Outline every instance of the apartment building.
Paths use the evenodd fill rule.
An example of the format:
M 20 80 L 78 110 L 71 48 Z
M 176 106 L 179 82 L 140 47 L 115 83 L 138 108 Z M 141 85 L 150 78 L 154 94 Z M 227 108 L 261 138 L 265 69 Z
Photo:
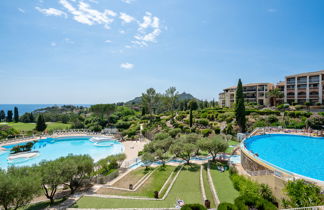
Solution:
M 323 98 L 323 92 L 324 74 L 324 70 L 320 70 L 322 71 L 310 72 L 287 76 L 285 77 L 284 102 L 290 104 L 294 103 L 303 104 L 306 102 L 310 102 L 311 104 L 315 104 L 319 103 L 322 104 L 324 103 Z
M 243 85 L 243 90 L 245 102 L 249 102 L 254 103 L 261 105 L 269 106 L 270 104 L 270 100 L 267 93 L 269 92 L 269 90 L 273 89 L 273 84 L 269 83 L 250 83 L 252 84 L 247 84 Z M 235 86 L 224 89 L 222 93 L 219 94 L 219 105 L 223 107 L 231 107 L 235 102 L 236 86 Z

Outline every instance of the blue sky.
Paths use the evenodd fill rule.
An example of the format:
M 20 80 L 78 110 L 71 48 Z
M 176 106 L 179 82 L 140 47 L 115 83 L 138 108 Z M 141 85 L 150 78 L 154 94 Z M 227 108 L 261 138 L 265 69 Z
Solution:
M 239 77 L 244 83 L 257 82 L 276 82 L 284 79 L 285 75 L 324 69 L 324 1 L 320 0 L 307 1 L 291 0 L 117 0 L 0 0 L 0 79 L 1 83 L 0 103 L 109 103 L 129 100 L 139 95 L 148 88 L 153 87 L 161 92 L 171 86 L 176 86 L 179 92 L 186 91 L 201 99 L 218 99 L 218 93 L 224 88 L 236 84 Z

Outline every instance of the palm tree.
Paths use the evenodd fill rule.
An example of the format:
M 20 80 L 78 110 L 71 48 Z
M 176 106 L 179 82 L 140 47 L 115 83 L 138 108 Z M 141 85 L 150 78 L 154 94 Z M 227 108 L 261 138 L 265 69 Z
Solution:
M 279 90 L 281 89 L 276 88 L 274 89 L 269 91 L 268 93 L 268 97 L 273 101 L 273 105 L 276 106 L 277 100 L 277 99 L 285 97 L 284 96 L 284 94 Z

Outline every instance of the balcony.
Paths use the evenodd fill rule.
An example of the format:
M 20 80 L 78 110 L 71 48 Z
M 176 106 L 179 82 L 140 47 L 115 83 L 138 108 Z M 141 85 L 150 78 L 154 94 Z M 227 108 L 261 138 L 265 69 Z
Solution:
M 292 99 L 296 98 L 295 97 L 294 95 L 287 95 L 287 98 Z

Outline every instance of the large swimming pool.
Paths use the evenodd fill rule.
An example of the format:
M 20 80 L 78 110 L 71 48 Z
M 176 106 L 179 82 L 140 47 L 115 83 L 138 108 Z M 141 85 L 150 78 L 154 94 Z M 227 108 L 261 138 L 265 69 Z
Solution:
M 23 158 L 12 160 L 8 160 L 10 153 L 10 149 L 18 144 L 3 146 L 6 150 L 4 151 L 0 151 L 0 168 L 5 169 L 9 166 L 13 165 L 18 166 L 29 166 L 35 164 L 37 164 L 43 160 L 53 160 L 63 156 L 66 156 L 70 154 L 79 155 L 88 154 L 96 161 L 106 157 L 106 156 L 120 153 L 124 152 L 124 148 L 122 144 L 117 141 L 110 139 L 97 143 L 90 140 L 93 137 L 64 137 L 60 138 L 49 138 L 38 141 L 33 147 L 32 151 L 38 151 L 39 153 L 36 157 L 28 158 Z
M 292 135 L 280 134 L 270 134 L 268 135 L 255 136 L 245 140 L 245 144 L 246 148 L 256 154 L 258 154 L 259 158 L 268 162 L 285 170 L 301 175 L 315 179 L 319 180 L 324 181 L 324 138 Z

